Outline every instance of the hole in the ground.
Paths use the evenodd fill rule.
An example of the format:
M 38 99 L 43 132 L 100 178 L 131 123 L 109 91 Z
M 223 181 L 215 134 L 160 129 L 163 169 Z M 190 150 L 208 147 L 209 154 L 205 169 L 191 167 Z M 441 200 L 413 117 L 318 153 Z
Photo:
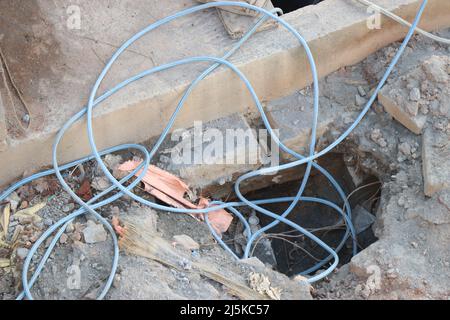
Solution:
M 375 219 L 381 192 L 381 184 L 377 177 L 369 175 L 362 175 L 357 186 L 345 163 L 342 154 L 330 154 L 320 159 L 320 164 L 331 173 L 343 189 L 346 195 L 350 195 L 349 201 L 353 214 L 353 222 L 358 233 L 359 252 L 377 240 L 372 230 L 372 225 Z M 261 241 L 255 248 L 254 255 L 262 260 L 275 266 L 277 270 L 289 276 L 295 275 L 311 267 L 329 255 L 326 251 L 313 242 L 303 236 L 286 224 L 280 223 L 264 236 L 271 241 Z M 290 219 L 303 227 L 313 231 L 313 233 L 334 249 L 342 241 L 345 231 L 341 218 L 335 210 L 323 205 L 305 202 L 298 205 L 289 215 Z M 315 171 L 309 180 L 305 195 L 327 199 L 343 208 L 343 202 L 333 187 L 324 176 Z M 291 196 L 295 196 L 300 183 L 296 181 L 271 186 L 265 189 L 254 191 L 245 196 L 249 199 L 262 199 Z M 339 253 L 340 265 L 348 263 L 352 256 L 351 242 L 349 239 Z M 264 207 L 276 213 L 280 214 L 290 205 L 285 203 L 265 205 Z M 273 220 L 264 215 L 258 215 L 261 227 L 269 224 Z M 273 252 L 272 258 L 267 256 L 267 248 L 270 244 Z
M 322 1 L 323 0 L 272 0 L 272 2 L 274 6 L 282 9 L 284 13 L 288 13 L 309 5 L 313 5 L 318 3 Z

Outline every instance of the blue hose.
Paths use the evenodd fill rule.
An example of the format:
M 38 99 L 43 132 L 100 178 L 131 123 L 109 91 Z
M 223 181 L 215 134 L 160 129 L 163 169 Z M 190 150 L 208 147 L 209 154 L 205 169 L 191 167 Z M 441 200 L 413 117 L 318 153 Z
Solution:
M 243 223 L 247 242 L 243 258 L 248 258 L 253 244 L 263 233 L 281 222 L 288 225 L 312 240 L 329 253 L 329 256 L 300 274 L 310 275 L 331 261 L 334 260 L 325 270 L 308 278 L 309 284 L 322 279 L 335 269 L 339 261 L 337 253 L 351 236 L 353 243 L 353 253 L 357 254 L 356 235 L 352 223 L 350 205 L 342 189 L 334 178 L 323 168 L 314 161 L 329 152 L 339 144 L 350 134 L 363 118 L 375 100 L 377 95 L 397 63 L 405 48 L 411 38 L 428 1 L 424 0 L 410 29 L 397 53 L 367 104 L 349 128 L 336 140 L 320 152 L 315 153 L 317 124 L 319 113 L 319 93 L 317 69 L 313 56 L 304 38 L 291 26 L 275 14 L 281 10 L 277 9 L 273 12 L 241 2 L 224 1 L 204 4 L 187 9 L 153 23 L 136 34 L 124 43 L 114 54 L 101 73 L 91 91 L 87 106 L 70 119 L 57 134 L 52 151 L 53 169 L 42 172 L 17 182 L 0 195 L 0 201 L 4 200 L 19 187 L 34 180 L 48 175 L 55 174 L 62 186 L 81 207 L 60 220 L 43 233 L 33 246 L 24 262 L 22 277 L 23 291 L 16 299 L 33 299 L 31 291 L 52 251 L 69 223 L 77 217 L 89 213 L 95 216 L 105 227 L 112 236 L 114 249 L 111 272 L 98 298 L 103 300 L 111 286 L 118 266 L 119 252 L 118 242 L 114 231 L 109 222 L 94 210 L 111 203 L 124 195 L 152 208 L 173 213 L 186 214 L 204 214 L 206 222 L 213 236 L 224 249 L 237 259 L 240 259 L 220 238 L 213 229 L 208 218 L 210 213 L 219 209 L 227 209 Z M 238 178 L 235 185 L 235 192 L 240 201 L 227 203 L 219 201 L 212 202 L 207 209 L 181 209 L 160 205 L 139 197 L 130 191 L 143 179 L 153 157 L 170 131 L 179 112 L 183 107 L 186 100 L 198 84 L 217 68 L 226 67 L 235 73 L 248 89 L 267 129 L 272 139 L 286 152 L 298 159 L 290 163 L 253 171 Z M 311 138 L 309 152 L 307 157 L 295 152 L 283 144 L 276 135 L 271 127 L 256 93 L 248 80 L 242 72 L 227 60 L 233 54 L 254 34 L 260 25 L 269 18 L 275 20 L 292 34 L 304 48 L 308 59 L 313 77 L 313 95 L 314 99 Z M 158 66 L 140 73 L 120 83 L 97 98 L 97 92 L 103 80 L 118 57 L 133 43 L 152 30 L 181 17 L 209 8 L 235 6 L 251 9 L 264 15 L 222 58 L 202 56 L 183 59 Z M 93 132 L 93 122 L 92 113 L 94 108 L 126 86 L 147 76 L 182 65 L 201 62 L 212 62 L 211 66 L 192 82 L 185 92 L 158 140 L 150 151 L 141 145 L 133 144 L 126 144 L 101 151 L 97 149 Z M 333 208 L 341 216 L 346 226 L 346 233 L 337 248 L 333 249 L 312 233 L 286 218 L 301 201 L 318 203 Z M 271 174 L 306 163 L 305 173 L 295 197 L 289 197 L 259 200 L 247 200 L 240 191 L 240 186 L 243 181 L 264 174 Z M 65 181 L 61 172 L 82 163 L 95 159 L 113 185 L 87 202 L 80 199 Z M 89 156 L 59 167 L 57 156 L 58 146 L 67 129 L 87 115 L 87 131 L 92 152 Z M 101 157 L 107 154 L 127 149 L 134 149 L 142 153 L 144 160 L 139 167 L 119 181 L 114 178 L 103 162 Z M 328 179 L 344 202 L 345 211 L 330 201 L 314 197 L 303 196 L 312 168 L 316 169 Z M 274 219 L 273 222 L 252 234 L 249 224 L 237 208 L 247 206 Z M 28 275 L 30 264 L 39 247 L 55 232 L 57 232 L 29 280 Z M 281 216 L 259 206 L 264 204 L 289 202 L 290 204 Z M 141 170 L 140 174 L 127 188 L 123 185 Z M 114 190 L 119 192 L 101 201 L 96 202 Z

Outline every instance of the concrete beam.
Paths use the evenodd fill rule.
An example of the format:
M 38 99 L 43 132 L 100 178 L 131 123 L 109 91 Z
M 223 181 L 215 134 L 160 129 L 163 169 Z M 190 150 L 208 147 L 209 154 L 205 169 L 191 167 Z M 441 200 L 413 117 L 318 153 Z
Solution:
M 7 28 L 2 46 L 17 85 L 29 105 L 35 125 L 25 137 L 8 137 L 8 148 L 0 153 L 0 185 L 6 185 L 25 171 L 36 170 L 51 163 L 51 147 L 55 133 L 67 119 L 84 105 L 89 89 L 105 62 L 125 39 L 151 22 L 197 3 L 193 0 L 178 0 L 162 4 L 155 0 L 122 1 L 114 7 L 100 10 L 89 1 L 80 1 L 81 13 L 81 29 L 68 29 L 61 17 L 67 17 L 67 2 L 60 0 L 53 1 L 35 0 L 17 6 L 15 0 L 2 1 L 0 27 Z M 285 19 L 301 32 L 310 45 L 322 77 L 344 66 L 356 63 L 375 51 L 404 36 L 406 28 L 383 17 L 381 30 L 369 30 L 366 23 L 369 16 L 365 7 L 348 0 L 329 0 L 285 15 Z M 102 148 L 126 142 L 140 142 L 159 134 L 184 89 L 206 65 L 196 65 L 146 79 L 117 94 L 95 114 L 95 129 L 98 146 Z M 105 82 L 102 90 L 145 68 L 190 55 L 219 55 L 233 43 L 224 30 L 214 9 L 174 23 L 144 38 L 123 57 Z M 281 28 L 256 34 L 232 61 L 246 74 L 261 99 L 268 101 L 288 95 L 310 83 L 311 78 L 305 53 L 292 36 Z M 195 120 L 209 121 L 235 113 L 256 112 L 251 98 L 234 74 L 226 70 L 219 70 L 203 81 L 190 98 L 175 127 L 190 127 Z M 60 161 L 65 162 L 89 154 L 85 123 L 77 123 L 67 134 L 60 148 Z M 435 30 L 450 26 L 450 2 L 446 0 L 430 0 L 421 24 L 422 29 Z M 418 9 L 419 0 L 381 0 L 375 2 L 411 21 Z M 18 43 L 17 38 L 28 37 L 31 41 Z M 9 13 L 16 18 L 14 23 L 6 19 Z

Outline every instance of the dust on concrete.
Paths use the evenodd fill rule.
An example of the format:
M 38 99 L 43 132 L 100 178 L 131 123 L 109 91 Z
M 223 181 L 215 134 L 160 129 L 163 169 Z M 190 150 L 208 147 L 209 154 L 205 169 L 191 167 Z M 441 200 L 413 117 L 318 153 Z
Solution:
M 42 14 L 37 0 L 23 1 L 19 3 L 15 1 L 6 0 L 0 2 L 0 10 L 2 14 L 0 18 L 0 46 L 3 56 L 0 63 L 3 63 L 3 69 L 7 80 L 4 86 L 0 86 L 1 93 L 4 98 L 8 128 L 8 134 L 13 138 L 19 138 L 42 127 L 44 123 L 44 115 L 46 110 L 40 90 L 43 82 L 47 81 L 52 71 L 52 66 L 47 65 L 50 60 L 54 66 L 62 66 L 59 44 L 56 40 L 50 24 Z

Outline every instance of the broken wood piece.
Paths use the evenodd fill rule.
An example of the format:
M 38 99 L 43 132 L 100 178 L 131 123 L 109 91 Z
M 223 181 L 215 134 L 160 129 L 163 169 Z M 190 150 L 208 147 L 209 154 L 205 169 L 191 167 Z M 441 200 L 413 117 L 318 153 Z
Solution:
M 187 250 L 198 250 L 200 249 L 200 245 L 188 235 L 182 234 L 184 235 L 177 235 L 173 236 L 175 246 L 176 245 L 180 245 Z
M 183 272 L 187 272 L 179 263 L 181 260 L 188 261 L 192 264 L 192 269 L 188 272 L 194 272 L 219 283 L 226 287 L 230 294 L 244 300 L 254 300 L 267 299 L 266 295 L 262 295 L 248 287 L 246 280 L 241 276 L 237 274 L 229 275 L 225 275 L 218 269 L 209 263 L 203 258 L 199 258 L 191 262 L 190 255 L 177 250 L 166 240 L 153 233 L 148 231 L 145 227 L 138 223 L 132 221 L 129 217 L 128 220 L 124 220 L 126 232 L 119 242 L 120 248 L 132 254 L 154 260 L 168 267 Z
M 44 208 L 46 205 L 45 201 L 41 203 L 37 204 L 36 205 L 19 211 L 14 214 L 15 217 L 31 217 L 37 221 L 41 221 L 42 219 L 38 214 L 37 216 L 37 212 Z

